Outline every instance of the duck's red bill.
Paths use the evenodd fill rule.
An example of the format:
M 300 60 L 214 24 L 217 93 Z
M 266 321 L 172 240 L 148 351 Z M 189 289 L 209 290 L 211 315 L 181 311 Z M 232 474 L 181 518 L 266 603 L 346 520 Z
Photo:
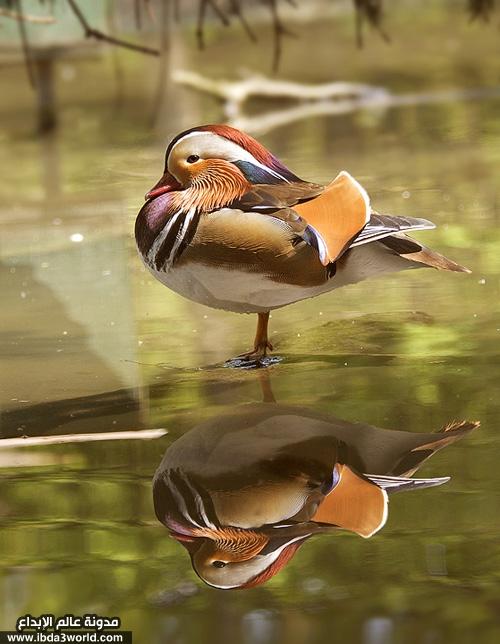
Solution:
M 166 515 L 164 522 L 168 529 L 172 537 L 179 541 L 184 542 L 191 542 L 196 540 L 196 536 L 192 534 L 192 528 L 188 526 L 182 524 L 170 517 Z
M 150 191 L 146 193 L 145 197 L 145 201 L 153 199 L 161 195 L 175 190 L 179 190 L 181 186 L 174 176 L 173 176 L 167 170 L 158 182 Z
M 189 536 L 182 533 L 176 532 L 174 530 L 170 530 L 170 533 L 172 537 L 181 542 L 192 542 L 197 538 Z

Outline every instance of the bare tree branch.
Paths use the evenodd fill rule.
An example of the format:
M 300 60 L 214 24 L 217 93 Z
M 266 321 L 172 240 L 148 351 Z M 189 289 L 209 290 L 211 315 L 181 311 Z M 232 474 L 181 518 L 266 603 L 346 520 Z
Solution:
M 129 42 L 106 34 L 101 31 L 90 26 L 77 3 L 76 0 L 67 0 L 70 7 L 80 23 L 87 38 L 91 38 L 136 51 L 146 54 L 156 56 L 160 56 L 160 50 Z
M 0 8 L 0 17 L 4 17 L 19 21 L 27 22 L 37 24 L 51 24 L 57 22 L 53 16 L 39 16 L 27 14 L 22 14 L 17 11 L 5 8 Z
M 245 102 L 253 97 L 281 98 L 294 99 L 305 102 L 332 100 L 358 100 L 367 96 L 385 97 L 385 91 L 381 88 L 359 83 L 335 82 L 316 85 L 305 84 L 296 82 L 272 79 L 260 76 L 251 76 L 239 81 L 214 80 L 193 72 L 182 70 L 177 70 L 172 73 L 172 79 L 177 83 L 217 97 L 223 101 L 226 116 L 231 118 L 240 113 Z
M 224 26 L 228 26 L 230 23 L 229 19 L 225 13 L 220 8 L 215 1 L 216 0 L 208 0 L 208 3 L 212 8 L 214 12 Z
M 255 42 L 258 38 L 243 14 L 243 7 L 253 6 L 251 0 L 225 0 L 197 0 L 196 38 L 199 49 L 205 49 L 205 28 L 207 20 L 207 13 L 210 8 L 215 17 L 225 26 L 229 25 L 233 18 L 239 21 L 248 38 Z M 18 21 L 21 42 L 29 78 L 33 86 L 35 81 L 31 51 L 24 23 L 48 24 L 56 22 L 54 16 L 38 16 L 24 13 L 21 8 L 22 0 L 4 0 L 0 9 L 0 16 Z M 382 28 L 383 0 L 352 0 L 355 11 L 356 41 L 359 47 L 363 47 L 363 27 L 365 23 L 377 30 L 385 41 L 389 41 L 389 37 Z M 160 51 L 155 48 L 138 44 L 119 38 L 95 28 L 90 25 L 76 0 L 66 0 L 70 8 L 82 27 L 86 38 L 90 38 L 149 55 L 160 56 Z M 275 73 L 280 65 L 283 51 L 283 36 L 294 36 L 285 26 L 280 15 L 279 0 L 260 0 L 270 14 L 273 44 L 272 68 Z M 495 0 L 466 0 L 468 12 L 472 20 L 479 19 L 487 21 L 496 8 Z M 151 0 L 133 0 L 135 20 L 138 30 L 142 27 L 145 11 L 153 23 L 155 19 Z M 179 22 L 182 0 L 158 0 L 161 6 L 173 4 L 174 19 Z M 300 4 L 297 0 L 282 0 L 294 9 Z M 38 0 L 42 5 L 44 0 Z
M 139 31 L 142 27 L 142 0 L 134 0 L 134 13 L 136 26 Z
M 381 36 L 386 42 L 390 41 L 389 37 L 384 31 L 381 26 L 382 16 L 382 8 L 383 0 L 354 0 L 354 5 L 356 13 L 356 38 L 358 47 L 363 47 L 363 38 L 362 31 L 363 21 L 366 20 L 374 29 L 378 31 Z
M 193 72 L 177 70 L 172 74 L 173 81 L 215 97 L 223 101 L 225 117 L 229 125 L 253 134 L 266 132 L 290 123 L 314 116 L 347 114 L 360 110 L 375 110 L 377 115 L 382 115 L 386 109 L 405 106 L 437 104 L 468 100 L 483 100 L 487 98 L 496 98 L 500 96 L 500 89 L 495 87 L 474 89 L 434 91 L 395 95 L 380 87 L 355 83 L 336 82 L 313 85 L 273 79 L 259 76 L 249 77 L 239 81 L 214 80 Z M 277 108 L 250 114 L 245 113 L 244 104 L 255 97 L 265 97 L 271 99 L 293 99 L 292 103 L 283 104 L 279 100 Z
M 112 432 L 90 433 L 60 435 L 37 437 L 30 437 L 8 438 L 0 440 L 0 450 L 22 447 L 28 447 L 75 443 L 81 443 L 120 440 L 148 440 L 160 438 L 167 434 L 168 430 L 161 428 L 156 429 L 120 431 Z
M 234 15 L 238 18 L 243 28 L 250 40 L 256 43 L 257 39 L 255 34 L 248 23 L 243 13 L 241 5 L 239 0 L 230 0 L 230 9 Z
M 481 19 L 487 22 L 489 18 L 495 7 L 495 0 L 468 0 L 468 10 L 472 20 Z
M 199 2 L 197 23 L 196 32 L 196 36 L 199 50 L 203 50 L 205 45 L 204 40 L 204 25 L 206 9 L 207 4 L 207 0 L 200 0 Z
M 296 35 L 286 29 L 283 24 L 278 13 L 277 0 L 264 0 L 269 7 L 271 14 L 273 33 L 273 48 L 274 46 L 272 68 L 275 73 L 278 69 L 282 54 L 282 36 L 293 36 Z
M 35 78 L 31 50 L 28 39 L 27 34 L 25 21 L 21 20 L 19 23 L 19 30 L 24 58 L 29 81 L 32 88 L 35 88 Z M 24 15 L 22 8 L 22 0 L 14 0 L 17 10 L 17 14 Z
M 161 110 L 164 97 L 164 85 L 167 73 L 169 58 L 171 47 L 171 30 L 169 27 L 169 22 L 171 18 L 169 11 L 170 6 L 168 2 L 162 2 L 160 9 L 160 47 L 161 53 L 158 68 L 158 76 L 156 92 L 153 104 L 152 116 L 152 124 L 157 123 Z M 177 10 L 174 3 L 173 11 Z
M 115 79 L 115 106 L 119 108 L 122 103 L 124 95 L 124 77 L 125 79 L 120 57 L 115 48 L 112 48 L 111 53 L 111 58 Z M 112 0 L 107 3 L 107 10 L 106 14 L 107 22 L 107 28 L 112 37 L 115 32 L 116 28 L 115 20 L 116 16 L 114 10 L 115 6 Z

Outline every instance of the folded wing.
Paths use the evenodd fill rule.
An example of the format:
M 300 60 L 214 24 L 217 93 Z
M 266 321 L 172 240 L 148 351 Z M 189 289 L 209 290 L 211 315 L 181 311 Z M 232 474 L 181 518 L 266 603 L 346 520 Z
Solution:
M 369 222 L 365 226 L 354 239 L 349 247 L 355 247 L 387 237 L 391 235 L 410 230 L 423 230 L 435 228 L 435 224 L 423 218 L 419 218 L 385 215 L 372 211 Z
M 340 476 L 339 482 L 325 498 L 312 518 L 312 521 L 333 525 L 356 533 L 366 538 L 371 536 L 383 527 L 387 518 L 387 493 L 377 485 L 366 478 L 357 474 L 346 465 L 337 464 Z
M 324 191 L 324 187 L 317 184 L 306 182 L 296 182 L 292 183 L 268 184 L 253 184 L 248 191 L 231 204 L 232 208 L 240 209 L 244 211 L 251 211 L 271 214 L 277 210 L 290 208 L 300 203 L 316 198 Z
M 315 198 L 304 203 L 297 204 L 294 209 L 301 217 L 307 221 L 310 231 L 317 237 L 317 245 L 321 261 L 324 266 L 335 261 L 350 245 L 353 240 L 363 229 L 369 221 L 371 212 L 369 197 L 363 187 L 348 173 L 343 171 Z
M 303 241 L 317 250 L 321 262 L 325 267 L 335 262 L 349 249 L 379 241 L 392 253 L 402 257 L 410 262 L 444 270 L 466 272 L 470 270 L 405 236 L 406 231 L 433 229 L 435 225 L 427 219 L 379 214 L 371 209 L 369 197 L 363 187 L 346 171 L 342 171 L 327 187 L 300 181 L 283 184 L 255 184 L 231 206 L 235 208 L 258 213 L 283 221 L 298 241 Z

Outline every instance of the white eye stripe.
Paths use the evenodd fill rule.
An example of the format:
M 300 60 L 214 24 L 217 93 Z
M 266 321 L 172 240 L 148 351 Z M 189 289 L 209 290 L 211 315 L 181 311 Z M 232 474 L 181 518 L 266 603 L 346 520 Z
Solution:
M 190 156 L 194 154 L 200 156 L 200 158 L 220 158 L 231 162 L 238 161 L 246 161 L 267 172 L 273 176 L 289 184 L 290 181 L 273 169 L 260 162 L 249 152 L 239 145 L 214 133 L 197 131 L 185 135 L 175 143 L 170 152 L 167 161 L 168 171 L 175 176 L 175 170 L 174 166 L 178 158 L 186 160 Z M 186 146 L 186 141 L 192 144 Z

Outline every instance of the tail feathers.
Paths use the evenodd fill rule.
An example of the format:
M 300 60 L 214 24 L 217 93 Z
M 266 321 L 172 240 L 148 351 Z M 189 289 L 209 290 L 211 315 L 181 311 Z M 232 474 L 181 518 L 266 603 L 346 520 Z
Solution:
M 430 440 L 413 448 L 412 450 L 405 454 L 393 469 L 393 474 L 407 477 L 412 476 L 423 463 L 435 453 L 439 450 L 463 438 L 480 425 L 479 421 L 452 421 L 432 435 Z
M 433 453 L 446 446 L 451 444 L 460 439 L 475 429 L 480 425 L 479 421 L 452 421 L 433 435 L 437 437 L 436 438 L 411 450 L 413 453 L 423 451 L 430 451 Z
M 398 234 L 382 239 L 382 243 L 401 256 L 409 261 L 420 263 L 427 266 L 441 270 L 470 273 L 470 269 L 460 265 L 452 260 L 433 250 L 424 246 L 414 240 L 403 234 Z
M 405 258 L 411 261 L 415 261 L 439 270 L 445 270 L 457 272 L 471 273 L 471 270 L 449 259 L 437 252 L 425 247 L 420 247 L 423 249 L 415 253 L 404 255 Z
M 440 433 L 454 433 L 454 432 L 463 434 L 472 431 L 480 426 L 480 421 L 465 421 L 467 420 L 459 421 L 455 420 L 450 422 L 439 430 L 437 431 Z
M 441 485 L 449 481 L 451 477 L 423 478 L 412 478 L 392 476 L 376 475 L 365 475 L 370 481 L 390 494 L 395 492 L 418 489 L 437 486 Z

